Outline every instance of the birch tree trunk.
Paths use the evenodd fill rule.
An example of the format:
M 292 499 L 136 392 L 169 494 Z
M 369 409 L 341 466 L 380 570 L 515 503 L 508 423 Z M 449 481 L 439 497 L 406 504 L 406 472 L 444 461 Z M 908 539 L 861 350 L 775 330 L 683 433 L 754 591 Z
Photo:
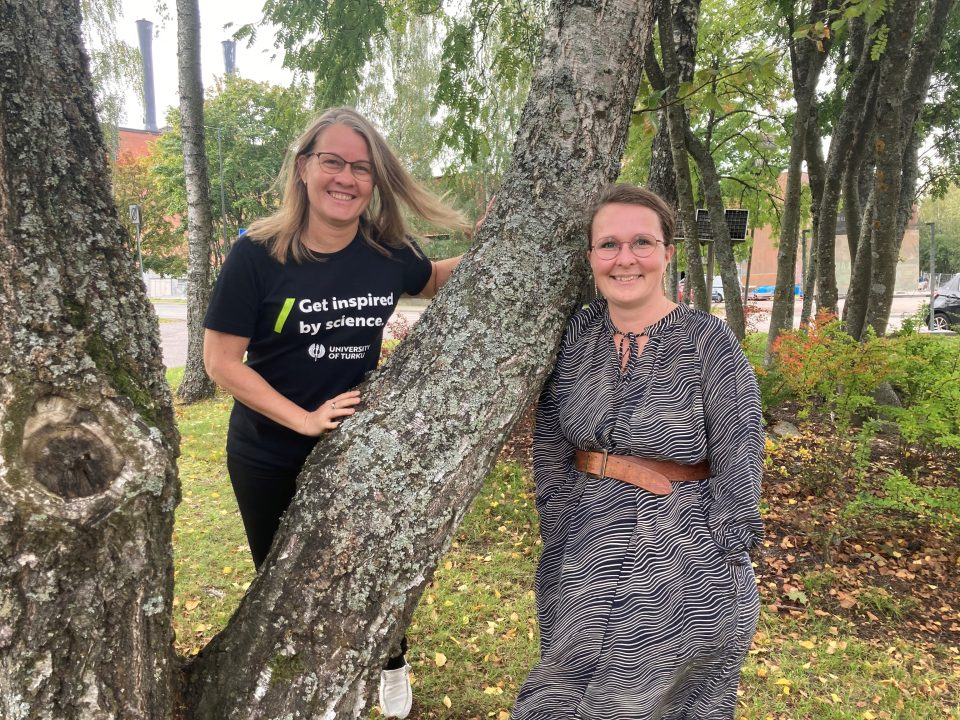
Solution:
M 203 92 L 200 56 L 200 20 L 198 0 L 177 0 L 179 94 L 187 205 L 188 264 L 187 355 L 183 378 L 178 389 L 178 398 L 189 403 L 214 396 L 215 385 L 207 376 L 203 363 L 203 320 L 210 296 L 211 240 L 213 236 L 213 228 L 209 190 L 208 166 L 204 138 Z
M 269 557 L 227 629 L 202 652 L 192 669 L 188 699 L 194 718 L 356 718 L 367 707 L 383 657 L 404 628 L 423 589 L 496 456 L 496 450 L 544 381 L 585 272 L 585 240 L 579 207 L 617 174 L 641 71 L 642 51 L 650 33 L 651 4 L 626 0 L 560 0 L 547 19 L 540 62 L 534 76 L 509 171 L 476 244 L 401 347 L 364 390 L 364 408 L 318 445 L 302 473 L 298 493 L 284 519 Z
M 173 516 L 179 493 L 174 462 L 178 441 L 161 361 L 156 319 L 127 246 L 108 183 L 107 153 L 94 108 L 87 58 L 82 48 L 79 4 L 37 0 L 1 0 L 0 9 L 0 289 L 0 716 L 6 720 L 61 720 L 168 719 L 172 714 L 174 667 L 171 621 Z

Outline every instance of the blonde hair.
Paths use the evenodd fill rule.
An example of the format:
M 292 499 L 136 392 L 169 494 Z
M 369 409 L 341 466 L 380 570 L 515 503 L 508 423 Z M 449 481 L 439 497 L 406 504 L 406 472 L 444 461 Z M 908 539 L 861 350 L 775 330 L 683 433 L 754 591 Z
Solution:
M 290 256 L 296 262 L 302 262 L 310 257 L 299 240 L 308 220 L 309 202 L 305 184 L 299 180 L 298 159 L 310 151 L 320 134 L 331 125 L 342 125 L 353 130 L 363 137 L 368 148 L 373 169 L 374 192 L 370 204 L 360 218 L 360 231 L 366 242 L 383 254 L 389 256 L 391 248 L 412 247 L 410 238 L 412 233 L 404 218 L 401 203 L 423 220 L 441 228 L 470 232 L 471 227 L 459 212 L 451 208 L 411 176 L 373 125 L 353 108 L 339 107 L 326 110 L 313 121 L 288 150 L 277 184 L 281 189 L 281 204 L 275 214 L 252 223 L 246 234 L 253 240 L 266 246 L 273 257 L 283 265 Z

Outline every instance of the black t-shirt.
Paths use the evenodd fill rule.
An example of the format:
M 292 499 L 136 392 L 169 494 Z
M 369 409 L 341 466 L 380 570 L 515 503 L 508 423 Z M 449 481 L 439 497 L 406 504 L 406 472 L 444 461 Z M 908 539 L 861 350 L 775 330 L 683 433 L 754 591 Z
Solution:
M 391 258 L 377 251 L 358 234 L 346 248 L 333 254 L 314 253 L 311 261 L 278 263 L 264 246 L 244 236 L 237 240 L 224 262 L 207 310 L 205 328 L 250 339 L 246 364 L 259 373 L 275 390 L 310 412 L 328 399 L 358 384 L 365 373 L 377 366 L 385 326 L 402 294 L 417 295 L 425 286 L 432 272 L 430 261 L 407 248 L 391 249 Z M 299 469 L 318 440 L 289 430 L 237 401 L 231 415 L 227 439 L 227 452 L 243 462 L 270 469 Z

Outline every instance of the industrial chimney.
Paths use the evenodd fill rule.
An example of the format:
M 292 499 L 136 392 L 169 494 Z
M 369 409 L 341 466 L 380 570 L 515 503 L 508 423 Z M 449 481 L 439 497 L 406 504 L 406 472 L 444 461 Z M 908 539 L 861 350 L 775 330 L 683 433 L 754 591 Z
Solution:
M 152 55 L 152 40 L 153 22 L 143 19 L 136 21 L 138 31 L 139 43 L 142 58 L 144 101 L 144 128 L 149 131 L 154 132 L 158 131 L 156 115 L 154 81 Z
M 235 75 L 236 71 L 235 61 L 236 47 L 235 41 L 231 40 L 224 40 L 222 43 L 225 74 L 229 76 Z

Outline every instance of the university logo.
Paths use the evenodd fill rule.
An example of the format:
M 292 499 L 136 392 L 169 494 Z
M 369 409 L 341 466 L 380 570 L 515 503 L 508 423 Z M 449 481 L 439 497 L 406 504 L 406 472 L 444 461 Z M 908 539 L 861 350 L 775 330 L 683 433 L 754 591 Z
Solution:
M 308 349 L 308 353 L 315 361 L 323 358 L 326 353 L 326 350 L 323 344 L 316 343 L 310 345 Z

